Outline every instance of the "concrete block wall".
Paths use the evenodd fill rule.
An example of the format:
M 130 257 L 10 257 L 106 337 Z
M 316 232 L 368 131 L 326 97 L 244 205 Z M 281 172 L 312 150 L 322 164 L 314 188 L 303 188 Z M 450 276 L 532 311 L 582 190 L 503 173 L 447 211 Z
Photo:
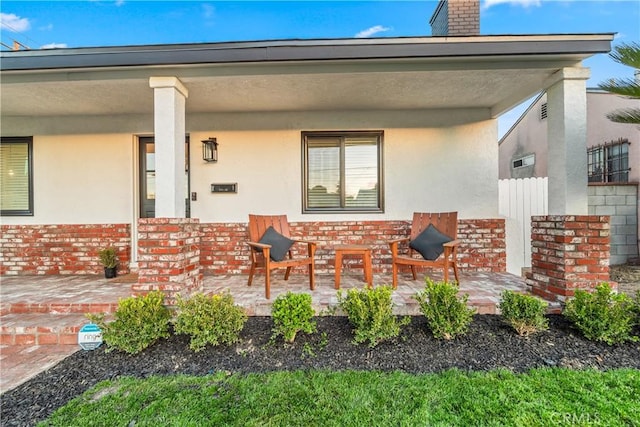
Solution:
M 590 184 L 588 190 L 588 215 L 605 215 L 610 216 L 611 225 L 610 260 L 611 265 L 625 264 L 629 258 L 638 258 L 638 237 L 639 233 L 638 222 L 638 184 L 613 184 L 609 183 L 605 185 Z

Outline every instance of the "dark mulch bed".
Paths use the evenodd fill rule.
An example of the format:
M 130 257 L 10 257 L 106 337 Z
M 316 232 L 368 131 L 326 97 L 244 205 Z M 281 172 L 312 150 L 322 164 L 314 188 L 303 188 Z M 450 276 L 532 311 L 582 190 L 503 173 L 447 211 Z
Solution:
M 550 330 L 525 338 L 517 336 L 514 331 L 502 323 L 499 316 L 476 315 L 468 334 L 450 342 L 434 339 L 427 328 L 424 317 L 415 317 L 397 340 L 383 343 L 372 349 L 364 345 L 354 345 L 351 325 L 345 317 L 318 317 L 318 332 L 312 335 L 300 334 L 293 345 L 284 345 L 281 340 L 269 345 L 272 325 L 271 318 L 258 317 L 250 318 L 243 331 L 240 344 L 230 347 L 208 348 L 198 353 L 188 350 L 188 336 L 173 336 L 154 345 L 140 354 L 132 356 L 116 351 L 106 353 L 103 347 L 93 351 L 79 351 L 47 371 L 1 396 L 1 414 L 2 426 L 32 425 L 48 416 L 55 410 L 100 381 L 125 376 L 141 377 L 177 374 L 206 375 L 220 370 L 243 373 L 306 369 L 403 371 L 413 373 L 437 372 L 452 368 L 468 371 L 481 371 L 504 368 L 521 373 L 532 368 L 555 366 L 577 369 L 592 368 L 601 370 L 624 367 L 640 369 L 640 343 L 633 343 L 611 346 L 586 340 L 560 315 L 550 315 Z

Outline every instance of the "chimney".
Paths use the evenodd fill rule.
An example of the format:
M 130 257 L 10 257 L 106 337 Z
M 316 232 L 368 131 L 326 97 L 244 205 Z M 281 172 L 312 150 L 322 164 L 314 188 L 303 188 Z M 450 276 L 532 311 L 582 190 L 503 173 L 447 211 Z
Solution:
M 430 20 L 430 24 L 432 29 L 432 36 L 461 36 L 480 35 L 479 18 L 479 6 L 480 0 L 440 0 Z

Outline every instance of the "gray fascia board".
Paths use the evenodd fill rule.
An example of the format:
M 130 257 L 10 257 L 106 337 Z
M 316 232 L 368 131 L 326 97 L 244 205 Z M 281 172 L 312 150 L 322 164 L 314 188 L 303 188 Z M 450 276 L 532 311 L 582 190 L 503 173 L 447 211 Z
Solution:
M 589 35 L 536 37 L 522 36 L 502 36 L 495 38 L 489 36 L 467 37 L 397 38 L 381 39 L 301 40 L 174 45 L 160 45 L 64 49 L 6 52 L 0 54 L 0 71 L 28 71 L 62 69 L 210 64 L 300 61 L 371 60 L 399 59 L 460 58 L 512 56 L 578 55 L 586 57 L 610 51 L 613 33 Z

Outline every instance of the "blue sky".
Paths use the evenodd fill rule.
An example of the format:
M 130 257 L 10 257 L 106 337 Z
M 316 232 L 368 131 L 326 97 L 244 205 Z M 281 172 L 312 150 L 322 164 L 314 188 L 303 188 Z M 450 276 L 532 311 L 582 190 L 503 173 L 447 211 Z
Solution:
M 31 48 L 74 47 L 283 39 L 426 36 L 431 34 L 429 20 L 437 4 L 435 0 L 411 1 L 147 1 L 140 0 L 97 1 L 4 1 L 0 2 L 1 42 L 11 47 L 14 39 Z M 512 34 L 617 33 L 614 44 L 640 41 L 640 0 L 481 0 L 480 30 L 483 35 Z M 599 55 L 586 61 L 585 65 L 591 68 L 592 76 L 587 85 L 593 86 L 610 77 L 633 77 L 633 69 L 616 64 L 605 55 Z M 501 121 L 501 131 L 520 114 L 521 109 L 506 114 Z

